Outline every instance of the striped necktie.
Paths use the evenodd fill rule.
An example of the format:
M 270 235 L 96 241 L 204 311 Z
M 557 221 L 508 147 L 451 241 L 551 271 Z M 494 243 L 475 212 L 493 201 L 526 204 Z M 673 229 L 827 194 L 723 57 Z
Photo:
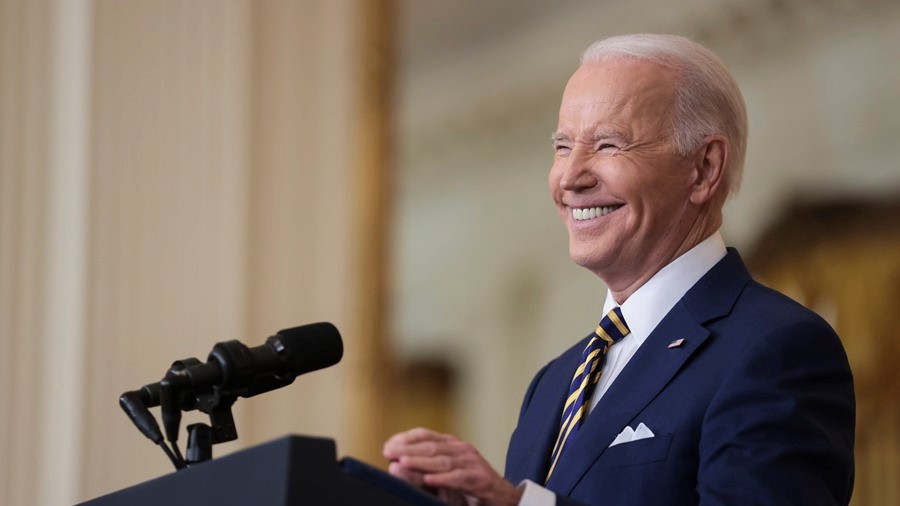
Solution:
M 551 457 L 551 464 L 545 483 L 548 482 L 564 449 L 572 441 L 586 417 L 592 391 L 599 379 L 601 374 L 603 360 L 609 347 L 616 343 L 630 333 L 623 316 L 620 308 L 616 307 L 603 318 L 583 351 L 579 365 L 575 372 L 563 410 L 560 429 Z

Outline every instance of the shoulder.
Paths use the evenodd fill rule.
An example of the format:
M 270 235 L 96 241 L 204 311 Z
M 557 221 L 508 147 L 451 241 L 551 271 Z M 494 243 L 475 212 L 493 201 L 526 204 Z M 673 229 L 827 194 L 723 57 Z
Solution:
M 747 285 L 737 301 L 736 310 L 746 312 L 755 310 L 756 316 L 763 317 L 773 322 L 802 323 L 824 327 L 830 329 L 829 325 L 816 313 L 786 295 L 755 280 L 751 280 Z
M 847 362 L 839 337 L 831 326 L 821 316 L 785 295 L 755 281 L 750 281 L 737 299 L 728 318 L 723 320 L 722 324 L 712 326 L 729 328 L 730 338 L 738 338 L 744 341 L 746 349 L 763 348 L 795 348 L 799 346 L 819 346 L 833 354 L 836 359 Z
M 745 287 L 727 316 L 709 323 L 714 359 L 703 362 L 718 371 L 713 392 L 703 415 L 702 435 L 700 439 L 701 470 L 700 495 L 726 495 L 749 486 L 763 494 L 771 494 L 771 503 L 777 503 L 776 496 L 791 497 L 820 504 L 845 504 L 852 489 L 855 406 L 852 375 L 841 341 L 830 325 L 816 313 L 776 291 L 751 280 Z M 743 478 L 736 478 L 734 464 L 739 462 Z
M 730 312 L 722 318 L 705 323 L 712 335 L 708 346 L 719 363 L 719 392 L 737 382 L 765 383 L 772 382 L 775 387 L 784 377 L 803 378 L 802 384 L 814 388 L 816 381 L 825 380 L 829 383 L 838 380 L 847 386 L 839 390 L 852 396 L 852 377 L 847 357 L 840 338 L 831 326 L 819 315 L 783 294 L 754 281 L 750 281 L 735 300 Z

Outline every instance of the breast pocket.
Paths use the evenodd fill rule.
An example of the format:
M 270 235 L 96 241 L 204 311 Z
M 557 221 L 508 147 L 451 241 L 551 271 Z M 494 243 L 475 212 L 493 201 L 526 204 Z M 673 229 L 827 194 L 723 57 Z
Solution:
M 645 464 L 666 460 L 672 442 L 673 434 L 667 434 L 620 444 L 609 448 L 605 451 L 595 465 L 595 469 L 604 469 Z

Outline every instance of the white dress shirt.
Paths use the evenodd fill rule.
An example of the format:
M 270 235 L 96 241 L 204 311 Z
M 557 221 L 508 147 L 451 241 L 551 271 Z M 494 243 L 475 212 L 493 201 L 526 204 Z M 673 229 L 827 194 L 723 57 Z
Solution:
M 718 230 L 700 243 L 664 267 L 631 295 L 621 306 L 625 322 L 631 332 L 608 350 L 600 379 L 592 393 L 589 408 L 590 413 L 646 339 L 664 317 L 684 295 L 705 274 L 726 255 L 726 247 Z M 525 488 L 518 506 L 555 506 L 555 494 L 547 489 L 530 480 L 525 480 L 519 485 Z M 602 315 L 606 315 L 618 305 L 608 289 Z

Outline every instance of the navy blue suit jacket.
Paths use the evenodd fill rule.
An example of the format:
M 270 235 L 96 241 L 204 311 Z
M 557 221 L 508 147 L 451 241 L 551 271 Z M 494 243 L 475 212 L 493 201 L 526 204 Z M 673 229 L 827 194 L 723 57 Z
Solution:
M 736 251 L 732 250 L 681 299 L 652 332 L 595 407 L 574 440 L 568 444 L 547 487 L 557 494 L 557 504 L 638 505 L 848 504 L 852 489 L 855 404 L 851 372 L 842 346 L 835 332 L 820 317 L 788 298 L 753 281 Z M 559 426 L 563 402 L 586 340 L 582 340 L 539 371 L 527 391 L 507 455 L 506 478 L 515 483 L 527 478 L 542 484 L 549 466 L 549 457 Z M 608 447 L 625 426 L 635 428 L 642 422 L 653 431 L 656 437 Z M 682 346 L 668 349 L 669 343 L 683 337 Z

